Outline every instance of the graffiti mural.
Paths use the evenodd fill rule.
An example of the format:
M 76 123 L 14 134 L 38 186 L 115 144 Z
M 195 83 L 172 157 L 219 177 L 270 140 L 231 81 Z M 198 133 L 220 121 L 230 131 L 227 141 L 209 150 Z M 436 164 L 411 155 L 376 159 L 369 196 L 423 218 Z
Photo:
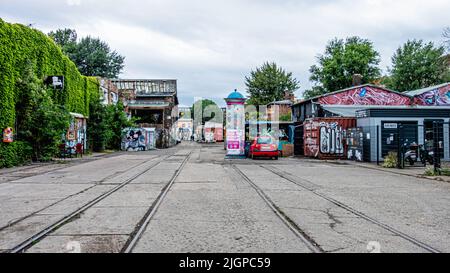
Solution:
M 363 161 L 363 156 L 364 134 L 362 128 L 352 128 L 347 130 L 347 138 L 346 136 L 348 146 L 347 159 L 357 161 Z
M 450 106 L 450 83 L 449 85 L 439 88 L 425 92 L 419 95 L 415 96 L 414 101 L 415 104 L 423 106 Z
M 320 152 L 323 154 L 337 154 L 339 155 L 344 154 L 343 131 L 342 127 L 335 123 L 324 123 L 326 122 L 320 124 Z
M 347 129 L 356 127 L 356 119 L 352 118 L 318 118 L 314 119 L 305 120 L 303 133 L 304 145 L 304 155 L 310 157 L 325 159 L 332 159 L 345 158 L 347 150 L 346 135 Z
M 363 87 L 352 89 L 320 98 L 318 103 L 325 105 L 390 105 L 394 106 L 405 105 L 411 105 L 411 98 L 408 96 L 400 94 L 379 88 L 368 86 Z
M 124 133 L 122 141 L 122 150 L 127 151 L 143 151 L 155 148 L 155 129 L 149 129 L 141 128 L 139 129 L 130 129 L 124 130 Z

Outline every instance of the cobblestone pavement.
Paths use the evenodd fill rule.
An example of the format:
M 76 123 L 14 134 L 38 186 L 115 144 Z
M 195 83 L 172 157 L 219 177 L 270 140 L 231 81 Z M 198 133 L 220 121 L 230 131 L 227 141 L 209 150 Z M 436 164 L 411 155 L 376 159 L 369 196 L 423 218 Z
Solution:
M 0 251 L 51 252 L 208 252 L 360 252 L 450 252 L 450 215 L 448 208 L 450 201 L 450 184 L 352 165 L 337 164 L 305 159 L 288 158 L 277 160 L 226 160 L 223 145 L 206 145 L 183 143 L 172 149 L 133 153 L 121 153 L 67 165 L 55 164 L 36 165 L 0 171 Z

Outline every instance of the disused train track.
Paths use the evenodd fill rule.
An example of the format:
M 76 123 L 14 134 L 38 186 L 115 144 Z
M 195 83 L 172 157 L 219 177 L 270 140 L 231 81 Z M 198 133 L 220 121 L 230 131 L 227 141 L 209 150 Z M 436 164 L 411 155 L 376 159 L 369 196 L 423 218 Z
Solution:
M 58 163 L 53 163 L 33 164 L 28 166 L 24 166 L 17 170 L 13 169 L 0 172 L 0 175 L 12 176 L 11 180 L 1 181 L 0 184 L 5 184 L 13 181 L 30 177 L 38 175 L 42 175 L 62 170 L 79 165 L 92 162 L 103 159 L 116 157 L 120 156 L 124 154 L 124 152 L 118 152 L 110 154 L 106 154 L 94 157 L 81 159 L 82 160 L 70 161 L 72 160 L 66 161 L 67 160 L 61 161 L 65 165 L 54 169 L 46 170 L 42 172 L 37 173 L 33 173 L 22 175 L 18 175 L 14 176 L 14 173 L 24 172 L 40 168 L 42 167 L 51 166 Z
M 263 190 L 259 187 L 245 174 L 239 169 L 236 165 L 232 164 L 232 168 L 254 189 L 277 216 L 301 241 L 304 244 L 314 253 L 322 253 L 325 251 L 297 225 L 288 216 L 284 214 L 282 210 L 278 208 L 274 202 L 265 194 Z
M 433 247 L 412 237 L 405 233 L 398 230 L 363 213 L 349 206 L 326 195 L 318 192 L 313 188 L 307 186 L 299 182 L 292 178 L 293 175 L 279 169 L 275 167 L 270 167 L 262 165 L 258 165 L 262 168 L 304 189 L 349 212 L 363 219 L 384 229 L 406 240 L 423 249 L 432 253 L 440 253 L 442 252 Z M 305 182 L 310 185 L 318 186 L 318 185 L 306 179 L 300 178 L 298 176 L 294 176 L 297 178 Z
M 124 246 L 121 252 L 126 253 L 131 253 L 134 249 L 139 241 L 142 235 L 146 230 L 150 222 L 156 213 L 158 209 L 171 189 L 176 180 L 187 163 L 193 152 L 192 149 L 184 160 L 180 166 L 176 171 L 169 182 L 168 182 L 152 205 L 138 224 L 128 240 Z
M 66 215 L 59 220 L 53 223 L 44 229 L 36 233 L 19 244 L 7 251 L 9 253 L 19 253 L 24 252 L 32 246 L 37 243 L 43 239 L 51 233 L 55 231 L 67 223 L 71 221 L 90 208 L 97 204 L 111 195 L 121 189 L 146 173 L 157 166 L 167 158 L 173 156 L 173 154 L 162 157 L 153 164 L 142 171 L 133 176 L 110 190 L 100 195 L 87 203 L 80 208 Z M 138 167 L 145 163 L 137 165 L 133 169 Z

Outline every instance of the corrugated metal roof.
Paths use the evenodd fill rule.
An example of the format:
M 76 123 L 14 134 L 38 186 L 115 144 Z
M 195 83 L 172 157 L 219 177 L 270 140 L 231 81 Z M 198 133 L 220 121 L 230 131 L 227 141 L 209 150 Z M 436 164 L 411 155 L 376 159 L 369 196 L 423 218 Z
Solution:
M 429 87 L 405 92 L 407 94 L 411 96 L 415 96 L 437 89 L 444 87 L 448 85 L 450 85 L 450 82 L 449 82 Z

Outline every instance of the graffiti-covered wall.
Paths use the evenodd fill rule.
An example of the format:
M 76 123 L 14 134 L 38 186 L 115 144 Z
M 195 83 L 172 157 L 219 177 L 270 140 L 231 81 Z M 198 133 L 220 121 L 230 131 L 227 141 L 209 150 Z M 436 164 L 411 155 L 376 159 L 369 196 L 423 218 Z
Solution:
M 400 94 L 372 86 L 365 86 L 361 87 L 352 89 L 338 93 L 322 97 L 319 99 L 319 103 L 325 105 L 392 105 L 390 106 L 411 105 L 411 98 L 408 96 Z
M 428 91 L 425 92 L 419 95 L 415 96 L 414 101 L 415 105 L 428 106 L 450 106 L 450 84 L 448 84 L 448 85 Z
M 144 128 L 130 128 L 123 131 L 122 142 L 122 151 L 144 151 L 154 149 L 156 145 L 156 132 L 154 129 Z
M 305 156 L 320 158 L 341 158 L 345 157 L 346 149 L 345 137 L 347 128 L 348 129 L 356 126 L 356 119 L 346 118 L 322 118 L 317 119 L 307 120 L 304 124 L 304 148 Z

